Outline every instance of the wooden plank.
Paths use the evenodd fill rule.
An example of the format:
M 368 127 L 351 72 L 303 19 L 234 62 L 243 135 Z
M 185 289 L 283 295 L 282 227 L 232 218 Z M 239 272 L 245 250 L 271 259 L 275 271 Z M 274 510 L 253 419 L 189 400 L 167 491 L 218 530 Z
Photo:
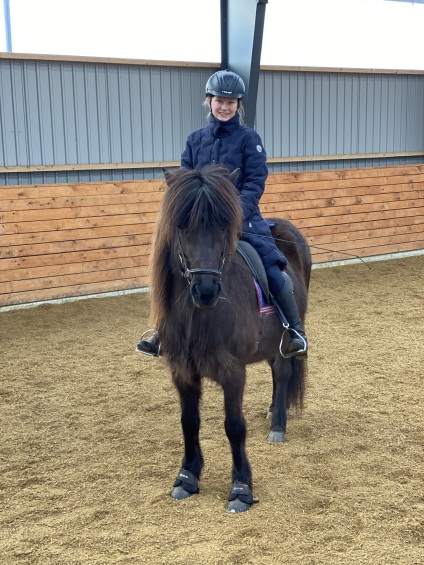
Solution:
M 360 199 L 363 196 L 373 196 L 377 198 L 382 195 L 387 195 L 391 194 L 394 196 L 408 192 L 414 193 L 424 190 L 424 176 L 423 181 L 417 182 L 410 182 L 403 184 L 372 184 L 362 183 L 357 186 L 341 187 L 336 187 L 327 182 L 326 185 L 322 184 L 318 189 L 317 185 L 313 190 L 309 190 L 309 186 L 306 182 L 298 185 L 293 189 L 293 185 L 275 185 L 272 190 L 266 189 L 261 199 L 261 203 L 274 202 L 291 202 L 299 200 L 306 202 L 312 201 L 319 198 L 331 200 L 333 198 L 340 198 L 346 196 L 355 196 Z
M 0 173 L 15 173 L 48 172 L 83 171 L 126 170 L 151 169 L 162 169 L 179 168 L 181 161 L 146 162 L 124 162 L 102 163 L 67 164 L 45 165 L 30 165 L 0 166 Z M 290 163 L 318 162 L 327 161 L 340 161 L 366 159 L 398 158 L 419 157 L 424 155 L 424 151 L 414 151 L 404 152 L 391 152 L 340 154 L 303 155 L 268 157 L 267 164 Z
M 179 61 L 155 60 L 138 59 L 80 56 L 60 55 L 25 53 L 14 53 L 4 52 L 0 54 L 0 59 L 12 60 L 59 61 L 74 63 L 74 62 L 87 63 L 97 63 L 115 65 L 127 65 L 162 67 L 190 67 L 203 68 L 219 70 L 220 66 L 217 62 Z M 338 73 L 370 74 L 419 75 L 424 74 L 424 70 L 387 68 L 389 69 L 341 67 L 305 66 L 269 65 L 261 65 L 260 69 L 265 71 L 317 73 Z
M 97 239 L 89 239 L 73 241 L 50 242 L 39 244 L 20 245 L 12 247 L 0 247 L 0 258 L 22 257 L 32 255 L 60 254 L 91 249 L 106 249 L 130 246 L 146 246 L 150 240 L 150 236 L 146 234 L 137 235 L 123 236 L 118 239 L 114 237 Z
M 54 55 L 50 54 L 18 53 L 0 52 L 0 59 L 13 60 L 58 61 L 68 62 L 72 63 L 76 62 L 85 63 L 97 63 L 115 65 L 165 67 L 203 68 L 219 70 L 220 67 L 218 63 L 208 62 L 155 60 L 128 58 L 94 57 L 77 55 Z M 404 73 L 404 71 L 391 71 L 397 73 Z
M 165 188 L 164 180 L 149 180 L 129 181 L 78 183 L 58 185 L 59 184 L 33 185 L 26 185 L 4 186 L 0 187 L 0 200 L 15 199 L 32 199 L 64 197 L 71 197 L 120 194 L 124 195 L 129 194 L 139 194 L 141 199 L 157 198 L 161 199 Z
M 68 218 L 57 220 L 36 220 L 25 222 L 11 222 L 0 224 L 0 234 L 5 234 L 34 233 L 41 232 L 91 228 L 130 225 L 134 224 L 140 227 L 145 233 L 154 231 L 155 227 L 155 222 L 140 222 L 140 214 L 118 214 L 120 215 L 98 216 L 91 216 L 80 218 Z
M 398 217 L 374 220 L 366 220 L 362 222 L 334 223 L 329 225 L 315 226 L 306 226 L 302 228 L 302 232 L 306 237 L 323 236 L 330 234 L 336 236 L 341 233 L 348 233 L 351 238 L 353 233 L 359 232 L 363 230 L 375 230 L 382 226 L 389 228 L 391 227 L 408 226 L 418 225 L 422 230 L 424 225 L 424 216 L 402 216 Z
M 150 169 L 177 168 L 181 165 L 179 161 L 144 162 L 121 162 L 107 163 L 69 164 L 47 165 L 12 166 L 0 166 L 0 173 L 19 173 L 42 172 L 86 171 L 118 170 L 139 169 Z
M 270 184 L 276 183 L 293 184 L 301 182 L 313 182 L 318 181 L 340 179 L 338 180 L 373 178 L 377 177 L 381 179 L 394 176 L 424 174 L 424 165 L 416 164 L 418 165 L 411 165 L 387 167 L 372 167 L 364 168 L 336 169 L 321 171 L 311 171 L 276 173 L 270 173 L 266 182 Z
M 364 212 L 353 215 L 338 215 L 326 216 L 306 215 L 302 217 L 301 213 L 281 214 L 278 216 L 274 213 L 264 214 L 264 217 L 270 218 L 275 217 L 284 217 L 291 220 L 299 229 L 303 230 L 304 228 L 313 226 L 316 227 L 334 225 L 353 223 L 368 221 L 383 221 L 387 219 L 407 217 L 422 217 L 424 214 L 424 207 L 415 208 L 395 209 L 373 212 Z M 354 238 L 354 230 L 352 235 Z M 293 217 L 297 215 L 299 217 Z
M 132 245 L 125 247 L 114 246 L 113 248 L 98 249 L 98 248 L 79 251 L 72 251 L 65 254 L 58 253 L 41 255 L 25 256 L 0 259 L 0 272 L 5 273 L 10 270 L 21 269 L 35 269 L 39 267 L 47 268 L 51 266 L 59 265 L 64 268 L 65 265 L 75 263 L 79 264 L 102 260 L 113 260 L 117 261 L 121 258 L 126 257 L 135 257 L 139 255 L 144 255 L 149 256 L 150 250 L 150 246 L 136 246 Z
M 415 74 L 419 75 L 424 74 L 423 70 L 390 69 L 363 68 L 343 67 L 328 67 L 306 66 L 261 65 L 260 69 L 264 71 L 296 72 L 313 73 L 333 73 L 337 74 L 341 73 L 346 74 L 346 73 L 363 74 L 385 74 L 406 75 L 410 74 L 415 75 Z
M 405 243 L 410 244 L 414 244 L 416 249 L 424 248 L 424 232 L 419 233 L 409 234 L 395 234 L 382 236 L 378 237 L 351 239 L 342 240 L 324 243 L 314 242 L 311 245 L 314 249 L 323 248 L 327 251 L 350 251 L 359 247 L 365 247 L 365 246 L 371 250 L 375 247 L 381 247 L 386 246 L 386 248 Z
M 361 217 L 364 213 L 368 214 L 390 212 L 399 212 L 403 210 L 408 211 L 416 207 L 420 208 L 424 206 L 424 201 L 410 199 L 412 200 L 398 200 L 386 202 L 378 202 L 337 206 L 317 206 L 313 208 L 286 209 L 282 211 L 278 205 L 269 205 L 261 206 L 262 213 L 266 216 L 273 215 L 277 216 L 282 215 L 288 219 L 313 218 L 319 219 L 325 217 L 332 217 L 334 216 L 346 218 L 350 216 L 356 216 Z
M 10 294 L 0 294 L 0 307 L 21 304 L 34 303 L 34 302 L 81 296 L 134 289 L 140 289 L 147 286 L 148 283 L 147 276 L 142 276 L 129 279 L 125 279 L 103 282 L 85 283 L 67 287 L 47 288 Z
M 36 279 L 40 279 L 47 276 L 52 277 L 75 274 L 80 274 L 83 280 L 84 274 L 93 271 L 106 271 L 114 269 L 125 269 L 131 267 L 148 267 L 150 254 L 146 253 L 147 254 L 125 257 L 100 259 L 95 261 L 88 261 L 77 263 L 76 262 L 50 266 L 48 268 L 44 267 L 21 268 L 13 270 L 8 270 L 2 274 L 1 282 Z
M 50 231 L 31 233 L 0 235 L 0 246 L 8 247 L 29 244 L 34 244 L 65 241 L 73 241 L 91 239 L 99 239 L 113 237 L 117 238 L 123 236 L 149 234 L 151 240 L 152 234 L 152 224 L 131 224 L 129 225 L 102 227 L 95 227 L 83 229 L 74 229 Z
M 381 255 L 401 253 L 411 251 L 415 251 L 418 249 L 424 249 L 424 248 L 420 247 L 417 248 L 414 242 L 392 245 L 389 250 L 386 246 L 378 246 L 371 248 L 367 247 L 357 247 L 346 252 L 322 252 L 315 250 L 312 252 L 313 262 L 318 263 L 346 260 L 356 258 L 377 257 Z
M 126 215 L 135 213 L 139 214 L 139 221 L 148 223 L 155 222 L 157 217 L 157 212 L 144 212 L 144 203 L 137 203 L 133 204 L 126 204 L 111 206 L 106 205 L 102 206 L 70 208 L 34 210 L 27 210 L 4 212 L 0 211 L 0 222 L 5 223 L 15 223 L 44 220 L 58 220 L 76 218 L 83 218 L 97 216 L 110 216 L 123 214 Z
M 143 276 L 147 276 L 148 270 L 146 266 L 134 266 L 136 267 L 116 268 L 107 270 L 72 273 L 63 275 L 47 276 L 39 278 L 16 280 L 7 281 L 0 284 L 0 294 L 9 294 L 47 288 L 53 289 L 59 287 L 75 286 L 81 283 L 88 284 L 99 282 L 104 283 L 110 281 L 123 280 Z
M 153 212 L 159 210 L 159 198 L 156 201 L 140 199 L 139 193 L 132 194 L 104 195 L 71 197 L 62 197 L 34 199 L 27 199 L 3 200 L 1 203 L 2 211 L 41 210 L 50 209 L 48 210 L 75 208 L 93 208 L 101 206 L 114 206 L 124 204 L 131 206 L 135 204 L 143 203 L 143 210 L 146 212 Z
M 424 151 L 412 151 L 410 152 L 391 152 L 369 153 L 339 154 L 306 155 L 298 155 L 287 157 L 270 157 L 267 159 L 267 163 L 294 163 L 309 162 L 332 161 L 339 161 L 361 159 L 376 159 L 385 158 L 408 157 L 415 157 L 424 155 Z
M 375 229 L 367 229 L 365 226 L 363 230 L 357 229 L 355 231 L 355 241 L 366 239 L 372 239 L 384 236 L 409 234 L 411 236 L 415 234 L 419 234 L 424 232 L 424 227 L 423 223 L 418 224 L 382 227 Z M 352 231 L 348 231 L 335 233 L 333 232 L 311 236 L 303 231 L 303 234 L 310 244 L 314 244 L 345 241 L 352 241 Z
M 282 201 L 261 203 L 261 210 L 264 212 L 269 212 L 273 210 L 282 210 L 287 212 L 297 210 L 327 210 L 330 215 L 332 209 L 344 207 L 351 207 L 358 211 L 363 207 L 370 205 L 384 206 L 385 204 L 390 205 L 413 201 L 419 206 L 420 202 L 424 203 L 424 190 L 422 191 L 384 194 L 376 195 L 350 196 L 343 196 L 328 198 L 316 199 L 312 201 L 308 200 L 302 200 L 292 201 L 282 206 Z
M 330 191 L 331 194 L 336 194 L 344 192 L 355 194 L 354 188 L 359 189 L 357 192 L 360 194 L 361 190 L 368 188 L 375 193 L 401 192 L 405 190 L 405 186 L 409 184 L 409 190 L 413 190 L 421 188 L 424 181 L 424 175 L 417 175 L 414 177 L 404 175 L 404 177 L 388 177 L 383 179 L 377 178 L 354 179 L 344 180 L 323 180 L 310 182 L 266 184 L 266 189 L 262 198 L 274 194 L 283 196 L 292 194 L 297 195 L 302 194 L 302 197 L 315 198 L 315 194 L 321 191 Z

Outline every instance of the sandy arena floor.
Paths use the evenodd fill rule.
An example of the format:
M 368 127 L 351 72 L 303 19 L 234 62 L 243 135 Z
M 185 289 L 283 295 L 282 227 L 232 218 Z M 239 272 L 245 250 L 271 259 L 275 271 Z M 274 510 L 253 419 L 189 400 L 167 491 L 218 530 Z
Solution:
M 247 513 L 233 516 L 224 511 L 230 484 L 230 451 L 223 429 L 222 390 L 206 381 L 203 401 L 201 438 L 205 459 L 200 495 L 177 503 L 169 495 L 182 458 L 179 402 L 163 362 L 138 356 L 133 350 L 141 330 L 148 327 L 148 294 L 96 299 L 0 313 L 1 365 L 0 394 L 0 490 L 1 494 L 0 551 L 2 565 L 112 565 L 119 564 L 246 565 L 331 565 L 424 564 L 424 346 L 423 290 L 424 256 L 412 258 L 313 270 L 307 328 L 311 344 L 306 402 L 303 414 L 290 414 L 287 443 L 278 445 L 266 442 L 269 425 L 266 416 L 271 394 L 270 374 L 265 364 L 250 367 L 245 402 L 245 413 L 248 425 L 248 451 L 254 474 L 254 495 L 261 501 Z

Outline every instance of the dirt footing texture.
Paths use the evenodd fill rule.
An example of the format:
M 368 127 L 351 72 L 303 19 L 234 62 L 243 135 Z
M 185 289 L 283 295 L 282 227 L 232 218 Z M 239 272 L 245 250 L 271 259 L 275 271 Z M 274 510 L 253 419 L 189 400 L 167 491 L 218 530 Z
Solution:
M 255 497 L 261 501 L 248 512 L 237 516 L 224 512 L 230 485 L 231 458 L 223 424 L 222 392 L 217 386 L 205 381 L 202 409 L 201 441 L 205 460 L 199 495 L 177 503 L 169 495 L 182 458 L 179 403 L 163 361 L 139 356 L 133 351 L 141 330 L 148 327 L 148 294 L 95 299 L 0 313 L 1 364 L 0 523 L 0 552 L 2 565 L 106 565 L 110 564 L 293 565 L 424 564 L 424 400 L 423 293 L 424 256 L 414 258 L 313 270 L 307 326 L 310 343 L 309 372 L 304 413 L 289 415 L 287 441 L 280 445 L 267 443 L 269 424 L 266 416 L 271 394 L 270 372 L 265 364 L 249 367 L 244 409 L 248 427 L 247 448 L 253 470 Z

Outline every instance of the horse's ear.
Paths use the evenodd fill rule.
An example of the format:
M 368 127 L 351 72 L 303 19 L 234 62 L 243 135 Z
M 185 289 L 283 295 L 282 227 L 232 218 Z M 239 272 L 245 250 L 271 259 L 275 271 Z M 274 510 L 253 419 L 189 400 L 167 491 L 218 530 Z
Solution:
M 166 183 L 167 182 L 172 178 L 172 173 L 168 169 L 162 168 L 162 171 L 164 175 Z
M 229 177 L 232 183 L 236 186 L 237 180 L 240 172 L 240 168 L 238 168 L 236 169 L 230 173 Z

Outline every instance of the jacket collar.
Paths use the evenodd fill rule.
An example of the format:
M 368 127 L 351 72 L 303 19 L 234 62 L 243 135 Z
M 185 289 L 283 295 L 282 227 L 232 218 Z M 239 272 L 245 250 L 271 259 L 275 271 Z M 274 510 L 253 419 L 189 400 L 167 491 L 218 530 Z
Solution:
M 236 113 L 235 116 L 228 121 L 227 122 L 223 122 L 214 117 L 211 113 L 209 119 L 209 127 L 211 134 L 215 137 L 226 137 L 230 135 L 240 127 L 240 117 L 238 113 Z

